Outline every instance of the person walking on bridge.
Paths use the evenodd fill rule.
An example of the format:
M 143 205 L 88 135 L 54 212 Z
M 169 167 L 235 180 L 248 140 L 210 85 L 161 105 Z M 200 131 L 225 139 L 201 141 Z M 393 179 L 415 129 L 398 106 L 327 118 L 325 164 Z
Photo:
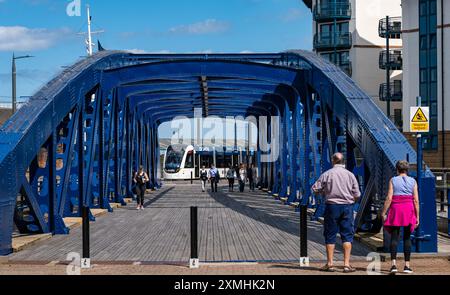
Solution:
M 237 177 L 235 169 L 230 165 L 226 175 L 229 185 L 229 192 L 234 192 L 234 186 L 235 180 Z
M 390 249 L 391 253 L 391 264 L 392 262 L 391 273 L 398 273 L 397 262 L 397 255 L 400 232 L 403 228 L 404 254 L 405 262 L 404 273 L 414 273 L 410 266 L 411 254 L 411 234 L 420 224 L 419 213 L 420 207 L 418 190 L 418 186 L 416 180 L 408 176 L 409 164 L 407 161 L 399 161 L 396 166 L 398 176 L 395 177 L 390 181 L 388 193 L 382 213 L 385 228 L 391 235 Z
M 244 192 L 247 179 L 247 170 L 244 164 L 241 164 L 239 172 L 239 190 L 242 194 Z
M 345 166 L 345 159 L 342 153 L 337 153 L 331 158 L 334 166 L 331 170 L 324 173 L 312 187 L 313 193 L 324 195 L 326 204 L 324 220 L 324 233 L 326 244 L 327 258 L 328 262 L 321 270 L 331 272 L 335 271 L 334 264 L 334 254 L 337 236 L 339 231 L 343 243 L 344 253 L 344 273 L 351 273 L 356 271 L 350 264 L 352 245 L 355 233 L 354 228 L 354 205 L 361 195 L 357 180 L 353 173 L 347 170 Z
M 257 181 L 257 170 L 254 164 L 251 164 L 249 168 L 247 170 L 247 176 L 249 184 L 250 190 L 253 192 L 255 192 L 255 189 Z
M 205 166 L 203 165 L 201 170 L 200 171 L 200 178 L 202 186 L 202 192 L 204 193 L 206 190 L 206 183 L 208 180 L 208 171 L 207 171 Z
M 218 184 L 220 179 L 220 175 L 218 170 L 213 164 L 212 166 L 209 173 L 209 179 L 211 183 L 212 193 L 217 193 L 218 191 Z
M 139 170 L 135 175 L 133 180 L 136 185 L 137 205 L 137 210 L 144 210 L 144 205 L 146 189 L 146 185 L 150 180 L 147 174 L 144 170 L 144 166 L 140 166 Z

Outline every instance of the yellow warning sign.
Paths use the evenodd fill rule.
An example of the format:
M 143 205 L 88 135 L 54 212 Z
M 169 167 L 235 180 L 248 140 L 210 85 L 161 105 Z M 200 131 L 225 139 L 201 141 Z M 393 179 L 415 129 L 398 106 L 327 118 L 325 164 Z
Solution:
M 413 118 L 412 122 L 417 123 L 427 123 L 428 121 L 428 119 L 425 115 L 422 109 L 423 108 L 418 108 L 418 109 L 415 114 Z
M 410 126 L 411 132 L 424 133 L 430 132 L 429 131 L 429 107 L 411 107 L 411 115 Z

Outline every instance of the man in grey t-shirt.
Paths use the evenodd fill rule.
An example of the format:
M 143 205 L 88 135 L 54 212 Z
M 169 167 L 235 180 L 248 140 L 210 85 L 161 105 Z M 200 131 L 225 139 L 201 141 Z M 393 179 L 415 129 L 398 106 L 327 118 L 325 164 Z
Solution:
M 337 152 L 332 159 L 334 167 L 320 176 L 319 180 L 313 185 L 312 189 L 314 193 L 324 195 L 326 205 L 324 227 L 324 234 L 326 242 L 328 264 L 322 269 L 325 271 L 334 271 L 334 253 L 337 235 L 340 233 L 344 249 L 344 272 L 348 273 L 356 271 L 350 266 L 350 259 L 354 234 L 354 219 L 353 208 L 355 203 L 361 194 L 356 177 L 349 171 L 345 167 L 345 160 L 343 154 Z

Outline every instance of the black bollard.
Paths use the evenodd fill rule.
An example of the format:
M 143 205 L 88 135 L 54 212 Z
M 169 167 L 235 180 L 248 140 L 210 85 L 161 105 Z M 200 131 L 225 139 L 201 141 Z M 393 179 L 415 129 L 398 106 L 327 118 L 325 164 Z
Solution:
M 90 259 L 90 232 L 89 207 L 83 206 L 82 207 L 82 237 L 83 259 Z
M 191 261 L 190 265 L 192 269 L 198 267 L 198 257 L 199 259 L 198 250 L 198 207 L 191 207 L 190 213 L 191 225 Z
M 191 184 L 192 186 L 194 181 L 193 180 L 193 173 L 191 170 Z
M 300 210 L 300 257 L 304 258 L 308 257 L 308 250 L 307 245 L 308 247 L 307 227 L 307 206 L 305 205 L 301 205 Z

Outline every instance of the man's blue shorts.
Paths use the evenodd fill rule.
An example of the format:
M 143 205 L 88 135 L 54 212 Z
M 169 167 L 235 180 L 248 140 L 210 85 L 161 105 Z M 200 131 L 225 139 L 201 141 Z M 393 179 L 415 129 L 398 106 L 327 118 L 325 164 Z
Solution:
M 352 243 L 353 241 L 355 232 L 354 227 L 354 205 L 345 205 L 327 204 L 326 206 L 324 219 L 324 234 L 327 245 L 332 245 L 336 244 L 337 234 L 340 233 L 341 237 L 343 243 Z

